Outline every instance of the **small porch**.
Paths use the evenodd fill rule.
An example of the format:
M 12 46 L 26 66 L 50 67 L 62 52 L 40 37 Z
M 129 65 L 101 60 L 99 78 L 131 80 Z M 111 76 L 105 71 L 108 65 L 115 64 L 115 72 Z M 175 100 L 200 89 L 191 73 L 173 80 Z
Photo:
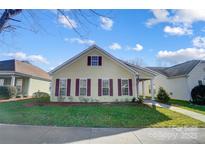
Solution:
M 15 75 L 9 76 L 11 75 L 0 75 L 0 86 L 15 86 L 17 91 L 17 96 L 23 97 L 27 97 L 28 96 L 29 82 L 29 77 L 27 77 Z
M 152 78 L 137 78 L 136 81 L 137 92 L 137 96 L 143 96 L 144 99 L 146 95 L 147 96 L 146 94 L 145 96 L 145 82 L 146 82 L 148 81 L 150 85 L 150 89 L 148 90 L 150 90 L 151 100 L 154 100 L 155 93 L 154 84 L 154 77 Z

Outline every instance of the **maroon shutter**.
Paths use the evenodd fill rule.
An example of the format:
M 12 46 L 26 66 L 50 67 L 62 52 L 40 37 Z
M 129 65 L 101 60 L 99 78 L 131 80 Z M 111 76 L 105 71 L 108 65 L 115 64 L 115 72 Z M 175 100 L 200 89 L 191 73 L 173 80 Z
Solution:
M 109 80 L 110 88 L 110 96 L 113 96 L 113 79 L 111 79 Z
M 132 79 L 129 79 L 129 95 L 132 96 L 133 95 L 132 86 Z
M 70 96 L 71 83 L 71 79 L 67 79 L 67 96 Z
M 87 96 L 91 96 L 91 79 L 87 79 Z
M 76 79 L 76 88 L 75 95 L 78 96 L 79 96 L 79 79 Z
M 87 59 L 87 65 L 90 66 L 91 64 L 91 56 L 88 56 Z
M 102 96 L 102 90 L 101 92 L 102 86 L 102 79 L 98 79 L 98 96 Z
M 56 79 L 55 94 L 55 96 L 59 96 L 59 79 Z
M 102 66 L 102 56 L 99 56 L 99 66 Z
M 121 96 L 121 79 L 118 79 L 118 96 Z

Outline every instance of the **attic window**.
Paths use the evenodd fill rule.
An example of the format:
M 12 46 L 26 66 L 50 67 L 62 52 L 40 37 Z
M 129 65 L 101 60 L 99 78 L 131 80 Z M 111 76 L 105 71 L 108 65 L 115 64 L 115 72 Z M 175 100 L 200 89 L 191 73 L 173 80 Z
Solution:
M 99 62 L 99 56 L 92 56 L 91 59 L 91 66 L 98 66 Z
M 101 66 L 102 64 L 102 57 L 100 56 L 88 56 L 88 66 Z

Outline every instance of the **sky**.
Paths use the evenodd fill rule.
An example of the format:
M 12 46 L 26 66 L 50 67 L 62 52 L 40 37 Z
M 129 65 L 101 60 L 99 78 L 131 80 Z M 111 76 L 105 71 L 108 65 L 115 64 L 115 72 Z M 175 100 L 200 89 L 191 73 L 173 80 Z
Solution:
M 11 25 L 16 29 L 7 29 L 2 33 L 0 33 L 0 60 L 14 59 L 30 61 L 34 65 L 38 66 L 47 71 L 51 70 L 65 61 L 71 58 L 93 44 L 96 44 L 118 58 L 128 61 L 137 63 L 143 66 L 171 66 L 188 60 L 197 59 L 205 60 L 205 10 L 96 10 L 93 12 L 90 10 L 63 10 L 65 17 L 58 10 L 23 10 L 22 13 L 13 18 L 19 21 L 10 21 L 6 24 Z M 0 10 L 0 14 L 4 11 Z

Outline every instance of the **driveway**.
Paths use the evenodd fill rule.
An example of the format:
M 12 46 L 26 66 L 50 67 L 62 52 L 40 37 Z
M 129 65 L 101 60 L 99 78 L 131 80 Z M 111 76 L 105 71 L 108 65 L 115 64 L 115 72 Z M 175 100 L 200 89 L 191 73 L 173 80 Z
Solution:
M 205 143 L 205 128 L 137 128 L 133 129 L 125 128 L 92 128 L 70 127 L 62 127 L 40 126 L 18 125 L 14 125 L 0 124 L 0 144 L 10 144 L 8 143 L 16 144 L 31 144 L 54 143 L 58 144 L 75 143 L 81 143 L 90 144 L 88 143 L 94 144 L 98 143 L 103 144 L 107 143 L 110 144 L 117 144 L 115 143 L 124 144 L 128 144 L 126 143 L 134 144 L 138 144 L 161 143 Z

